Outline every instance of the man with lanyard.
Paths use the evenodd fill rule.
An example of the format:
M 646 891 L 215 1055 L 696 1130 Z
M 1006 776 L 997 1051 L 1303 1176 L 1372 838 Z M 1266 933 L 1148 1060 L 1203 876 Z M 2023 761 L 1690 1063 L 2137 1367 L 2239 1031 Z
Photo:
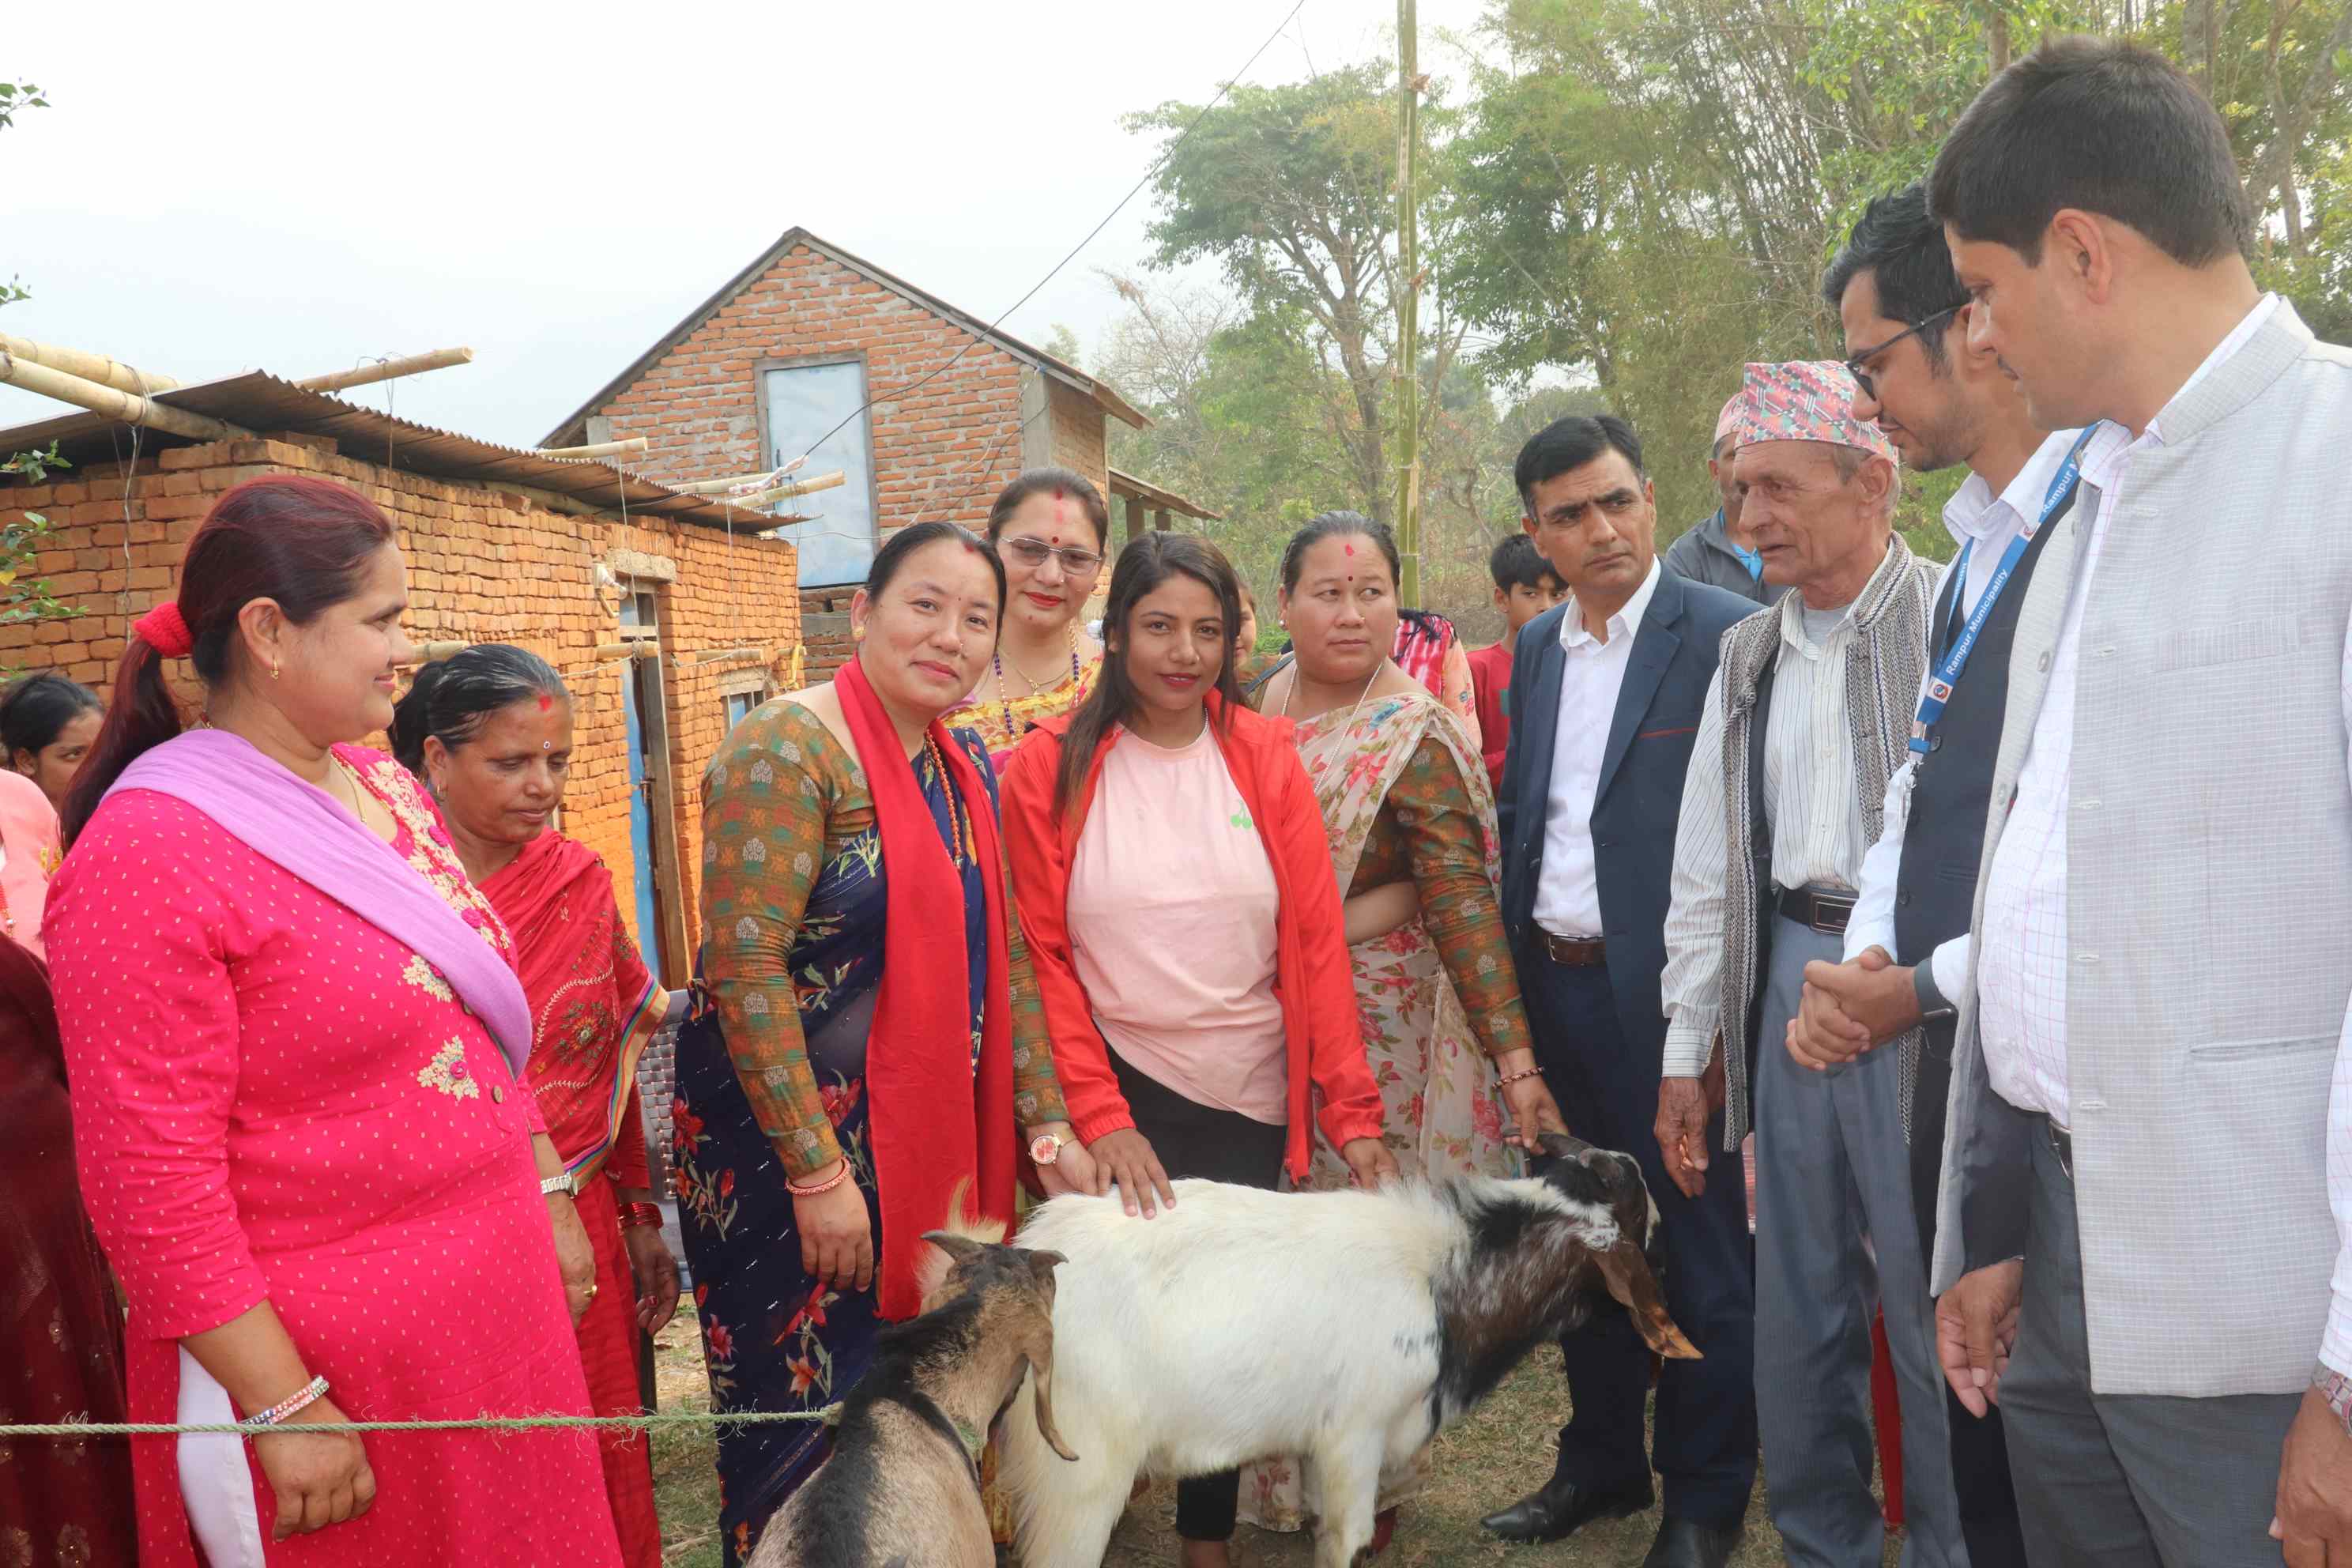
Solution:
M 1737 1190 L 1752 1083 L 1756 1140 L 1754 1387 L 1767 1494 L 1788 1562 L 1801 1568 L 1873 1568 L 1882 1561 L 1884 1521 L 1872 1490 L 1870 1236 L 1881 1260 L 1889 1344 L 1899 1373 L 1926 1394 L 1937 1389 L 1924 1280 L 1905 1183 L 1898 1063 L 1893 1053 L 1827 1077 L 1803 1072 L 1778 1046 L 1800 1003 L 1805 963 L 1839 954 L 1864 853 L 1875 839 L 1887 781 L 1903 761 L 1910 702 L 1925 670 L 1932 566 L 1917 561 L 1891 527 L 1900 480 L 1886 436 L 1854 413 L 1855 381 L 1840 363 L 1749 364 L 1737 439 L 1744 523 L 1764 557 L 1766 584 L 1790 592 L 1729 629 L 1703 709 L 1676 830 L 1661 999 L 1668 1023 L 1653 1130 L 1667 1178 L 1692 1197 L 1707 1187 L 1712 1153 L 1727 1155 L 1712 1184 Z M 1711 1137 L 1704 1075 L 1719 1049 L 1726 1086 L 1722 1130 Z M 1931 1481 L 1947 1468 L 1939 1451 L 1927 1467 Z
M 1969 342 L 1969 304 L 1955 275 L 1941 227 L 1927 216 L 1924 189 L 1917 184 L 1872 202 L 1824 277 L 1823 296 L 1841 311 L 1858 388 L 1857 413 L 1872 416 L 1915 470 L 1931 473 L 1964 462 L 1970 474 L 1943 512 L 1960 551 L 1939 582 L 1931 623 L 1929 674 L 1922 685 L 1906 761 L 1889 782 L 1880 839 L 1865 858 L 1842 963 L 1810 966 L 1803 1005 L 1786 1043 L 1798 1062 L 1821 1068 L 1847 1058 L 1836 1043 L 1885 1043 L 1926 1026 L 1907 1112 L 1909 1183 L 1925 1259 L 1932 1254 L 1954 1019 L 1948 997 L 1965 994 L 1970 961 L 1969 922 L 2003 714 L 2018 609 L 2055 520 L 2074 505 L 2081 432 L 2043 433 L 1995 354 Z M 1975 1420 L 1937 1376 L 1926 1389 L 1904 1389 L 1906 1502 L 1914 1538 L 1947 1523 L 1942 1478 L 1925 1475 L 1923 1455 L 1947 1445 L 1966 1558 L 1948 1549 L 1945 1559 L 1990 1568 L 2023 1561 L 2024 1552 L 1999 1413 Z
M 1663 558 L 1665 569 L 1693 580 L 1728 590 L 1759 604 L 1776 603 L 1784 590 L 1763 583 L 1761 553 L 1741 539 L 1741 500 L 1735 479 L 1736 431 L 1742 394 L 1734 394 L 1720 411 L 1707 466 L 1722 501 L 1715 514 L 1694 524 L 1672 543 Z

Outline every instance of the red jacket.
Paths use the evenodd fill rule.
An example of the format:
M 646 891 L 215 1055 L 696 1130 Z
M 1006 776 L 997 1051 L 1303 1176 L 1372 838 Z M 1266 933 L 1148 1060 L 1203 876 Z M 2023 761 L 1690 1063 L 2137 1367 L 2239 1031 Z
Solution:
M 1493 788 L 1499 794 L 1507 741 L 1509 720 L 1505 702 L 1511 682 L 1514 661 L 1513 638 L 1508 635 L 1501 643 L 1468 654 L 1484 758 Z
M 1333 1147 L 1382 1132 L 1382 1101 L 1367 1066 L 1335 872 L 1318 805 L 1290 739 L 1291 724 L 1240 709 L 1219 732 L 1220 752 L 1265 846 L 1278 892 L 1276 989 L 1284 1012 L 1288 1086 L 1286 1166 L 1296 1180 L 1308 1173 L 1310 1083 L 1321 1090 L 1323 1103 L 1315 1119 Z M 1021 744 L 999 781 L 1003 835 L 1022 928 L 1040 987 L 1056 1070 L 1077 1136 L 1086 1142 L 1134 1125 L 1074 963 L 1066 918 L 1070 864 L 1098 782 L 1103 756 L 1119 738 L 1116 730 L 1099 744 L 1075 809 L 1066 816 L 1056 809 L 1055 787 L 1068 714 L 1044 721 Z M 1213 693 L 1208 700 L 1213 726 L 1222 700 Z

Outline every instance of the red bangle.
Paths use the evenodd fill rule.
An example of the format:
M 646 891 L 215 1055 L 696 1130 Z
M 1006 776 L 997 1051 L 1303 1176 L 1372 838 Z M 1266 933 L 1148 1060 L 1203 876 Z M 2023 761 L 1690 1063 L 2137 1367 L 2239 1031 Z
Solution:
M 658 1205 L 645 1202 L 632 1202 L 621 1205 L 620 1224 L 625 1228 L 643 1226 L 659 1229 L 665 1225 L 665 1216 Z
M 851 1167 L 845 1157 L 836 1161 L 836 1168 L 833 1175 L 821 1182 L 805 1185 L 793 1181 L 788 1177 L 786 1183 L 787 1192 L 793 1196 L 814 1196 L 831 1192 L 848 1178 Z

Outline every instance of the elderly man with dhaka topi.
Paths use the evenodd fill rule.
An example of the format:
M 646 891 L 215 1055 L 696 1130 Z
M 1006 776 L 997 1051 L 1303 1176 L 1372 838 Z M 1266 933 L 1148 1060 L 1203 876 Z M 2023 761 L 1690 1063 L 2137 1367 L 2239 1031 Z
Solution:
M 1969 333 L 2012 368 L 2038 424 L 2095 427 L 2081 458 L 2081 492 L 2021 600 L 1974 917 L 1975 970 L 1959 1002 L 1934 1271 L 1946 1368 L 1964 1403 L 2000 1402 L 2031 1561 L 2037 1564 L 2310 1565 L 2352 1562 L 2352 1065 L 2345 1037 L 2351 906 L 2352 506 L 2342 461 L 2352 442 L 2352 352 L 2318 342 L 2285 300 L 2263 294 L 2247 266 L 2254 223 L 2223 121 L 2192 82 L 2156 54 L 2110 39 L 2059 38 L 2000 73 L 1964 114 L 1938 155 L 1927 193 L 1972 305 Z
M 1924 668 L 1930 573 L 1891 531 L 1900 479 L 1885 434 L 1854 416 L 1855 380 L 1842 363 L 1810 362 L 1748 366 L 1736 463 L 1745 522 L 1764 557 L 1765 581 L 1796 590 L 1730 629 L 1706 701 L 1680 809 L 1661 995 L 1668 1023 L 1654 1131 L 1666 1173 L 1687 1194 L 1703 1190 L 1713 1150 L 1735 1154 L 1752 1118 L 1756 1134 L 1756 1402 L 1768 1498 L 1790 1562 L 1802 1568 L 1864 1568 L 1881 1562 L 1884 1523 L 1873 1495 L 1869 1387 L 1873 1294 L 1883 1294 L 1889 1348 L 1910 1402 L 1938 1396 L 1923 1267 L 1908 1199 L 1903 1103 L 1916 1049 L 1864 1058 L 1833 1076 L 1802 1071 L 1780 1047 L 1811 961 L 1835 961 L 1890 776 L 1904 756 L 1911 703 Z M 1944 1454 L 1906 1444 L 1924 1493 L 1904 1561 L 1923 1566 L 1959 1563 Z M 1719 1050 L 1727 1094 L 1721 1130 L 1712 1130 L 1703 1078 Z M 1736 1158 L 1716 1181 L 1739 1184 Z M 1864 1236 L 1876 1246 L 1876 1292 Z

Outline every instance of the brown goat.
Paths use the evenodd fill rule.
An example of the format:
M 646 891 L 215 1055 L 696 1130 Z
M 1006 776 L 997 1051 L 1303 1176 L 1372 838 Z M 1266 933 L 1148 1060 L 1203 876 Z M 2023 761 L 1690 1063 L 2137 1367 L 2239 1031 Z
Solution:
M 1001 1226 L 985 1238 L 958 1230 L 927 1235 L 939 1252 L 921 1316 L 882 1331 L 872 1367 L 845 1400 L 830 1456 L 770 1523 L 748 1568 L 994 1568 L 992 1540 L 980 1493 L 978 1458 L 991 1426 L 1034 1370 L 1035 1422 L 1042 1439 L 1065 1459 L 1073 1458 L 1055 1428 L 1051 1407 L 1053 1272 L 1062 1255 L 1000 1245 Z

